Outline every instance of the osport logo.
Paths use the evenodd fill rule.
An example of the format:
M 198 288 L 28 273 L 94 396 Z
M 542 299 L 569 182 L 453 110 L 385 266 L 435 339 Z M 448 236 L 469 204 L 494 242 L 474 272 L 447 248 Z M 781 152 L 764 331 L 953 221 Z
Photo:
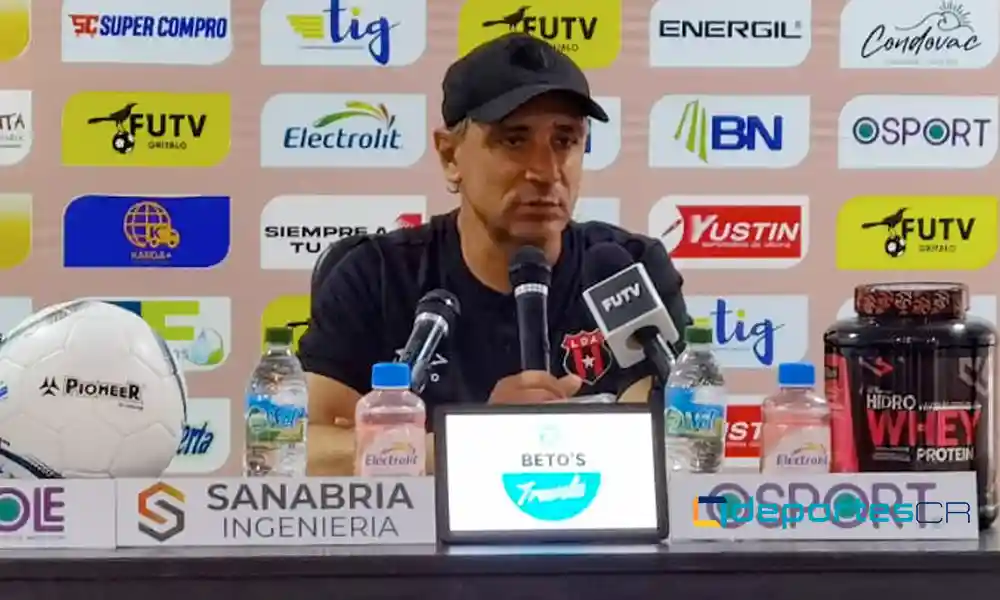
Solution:
M 577 516 L 590 506 L 596 496 L 601 483 L 601 474 L 594 472 L 581 473 L 567 472 L 529 472 L 503 474 L 502 481 L 507 495 L 521 511 L 533 518 L 544 521 L 563 521 Z
M 183 507 L 186 499 L 184 493 L 174 487 L 162 482 L 158 482 L 138 493 L 139 531 L 159 542 L 165 542 L 183 531 L 185 527 L 185 514 Z

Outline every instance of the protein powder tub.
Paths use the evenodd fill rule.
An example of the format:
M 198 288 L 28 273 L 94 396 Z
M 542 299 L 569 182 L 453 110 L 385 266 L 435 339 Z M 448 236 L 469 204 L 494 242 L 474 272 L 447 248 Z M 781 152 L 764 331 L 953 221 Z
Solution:
M 947 283 L 889 283 L 857 286 L 854 301 L 856 318 L 838 321 L 824 333 L 826 395 L 832 412 L 832 472 L 976 471 L 981 527 L 989 527 L 997 513 L 994 431 L 997 418 L 994 414 L 996 329 L 986 321 L 966 315 L 969 296 L 966 285 Z

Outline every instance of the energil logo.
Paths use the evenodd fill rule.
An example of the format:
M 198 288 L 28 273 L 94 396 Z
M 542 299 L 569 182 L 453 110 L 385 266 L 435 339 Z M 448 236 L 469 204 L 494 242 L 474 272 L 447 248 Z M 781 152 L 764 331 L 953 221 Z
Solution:
M 502 482 L 508 497 L 523 512 L 529 516 L 542 521 L 564 521 L 578 516 L 593 503 L 601 484 L 601 473 L 588 470 L 588 462 L 585 453 L 564 450 L 557 431 L 544 427 L 539 436 L 540 451 L 521 453 L 521 472 L 502 474 Z

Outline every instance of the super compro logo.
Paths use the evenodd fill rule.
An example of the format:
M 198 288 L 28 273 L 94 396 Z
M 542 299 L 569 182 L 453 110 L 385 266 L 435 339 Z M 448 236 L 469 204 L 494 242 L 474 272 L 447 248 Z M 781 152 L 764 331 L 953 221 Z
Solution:
M 459 55 L 465 55 L 480 44 L 513 31 L 525 33 L 545 41 L 569 56 L 581 67 L 590 69 L 609 67 L 617 58 L 622 44 L 622 0 L 607 0 L 579 3 L 560 0 L 542 0 L 525 4 L 522 0 L 466 0 L 460 11 L 458 37 Z
M 138 530 L 158 542 L 164 542 L 176 536 L 185 529 L 185 515 L 184 506 L 186 498 L 184 493 L 171 485 L 162 482 L 158 482 L 138 492 Z
M 403 66 L 414 64 L 426 48 L 427 0 L 266 0 L 260 14 L 261 65 L 361 66 Z
M 653 106 L 650 117 L 649 160 L 651 167 L 695 168 L 787 168 L 796 166 L 805 158 L 809 149 L 810 99 L 806 96 L 665 96 Z
M 178 364 L 186 371 L 204 371 L 216 369 L 226 360 L 231 349 L 231 300 L 224 297 L 161 297 L 157 298 L 90 298 L 118 306 L 141 317 L 163 338 Z
M 223 196 L 203 196 L 173 197 L 89 195 L 74 198 L 66 208 L 64 215 L 63 258 L 65 267 L 123 267 L 202 268 L 217 265 L 228 256 L 230 244 L 230 198 Z
M 502 484 L 509 499 L 526 515 L 541 521 L 564 521 L 580 515 L 592 504 L 600 489 L 602 476 L 589 463 L 587 455 L 578 448 L 574 448 L 555 426 L 543 426 L 539 430 L 535 447 L 522 452 L 518 457 L 519 464 L 511 465 L 511 472 L 502 474 Z
M 62 61 L 69 63 L 121 63 L 210 65 L 224 61 L 232 51 L 230 0 L 173 0 L 156 3 L 156 10 L 145 10 L 130 0 L 62 0 Z
M 426 96 L 413 94 L 351 95 L 327 94 L 278 94 L 266 102 L 261 115 L 261 165 L 267 167 L 409 167 L 418 162 L 425 152 L 427 136 L 426 116 L 427 112 Z
M 998 198 L 990 196 L 909 196 L 889 197 L 868 196 L 853 198 L 843 204 L 837 216 L 836 239 L 837 268 L 852 270 L 974 270 L 983 268 L 992 262 L 998 250 Z
M 62 120 L 62 154 L 64 164 L 72 166 L 200 167 L 213 166 L 223 161 L 229 153 L 231 120 L 230 96 L 223 94 L 202 94 L 129 92 L 84 92 L 71 97 L 64 108 Z
M 975 169 L 985 167 L 993 161 L 998 147 L 997 121 L 1000 116 L 1000 105 L 996 96 L 858 96 L 849 101 L 842 110 L 839 119 L 838 165 L 842 169 Z

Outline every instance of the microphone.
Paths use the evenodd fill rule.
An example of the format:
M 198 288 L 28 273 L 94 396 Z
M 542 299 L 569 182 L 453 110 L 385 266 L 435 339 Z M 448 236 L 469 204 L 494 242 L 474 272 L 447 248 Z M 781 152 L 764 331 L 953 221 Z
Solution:
M 429 292 L 420 299 L 416 307 L 414 324 L 407 342 L 399 353 L 396 362 L 408 364 L 411 369 L 411 390 L 418 394 L 422 392 L 429 375 L 429 370 L 440 342 L 452 331 L 461 312 L 459 301 L 455 295 L 443 289 L 437 289 Z
M 597 244 L 588 250 L 584 265 L 584 280 L 587 287 L 582 296 L 620 366 L 626 368 L 648 358 L 662 382 L 667 380 L 678 354 L 669 344 L 679 341 L 679 334 L 644 266 L 635 262 L 629 253 L 617 244 L 607 242 Z
M 548 289 L 551 282 L 551 268 L 547 262 L 542 250 L 533 246 L 523 246 L 514 254 L 509 267 L 509 276 L 515 298 L 522 370 L 539 370 L 548 372 L 550 368 L 550 345 L 547 312 Z

